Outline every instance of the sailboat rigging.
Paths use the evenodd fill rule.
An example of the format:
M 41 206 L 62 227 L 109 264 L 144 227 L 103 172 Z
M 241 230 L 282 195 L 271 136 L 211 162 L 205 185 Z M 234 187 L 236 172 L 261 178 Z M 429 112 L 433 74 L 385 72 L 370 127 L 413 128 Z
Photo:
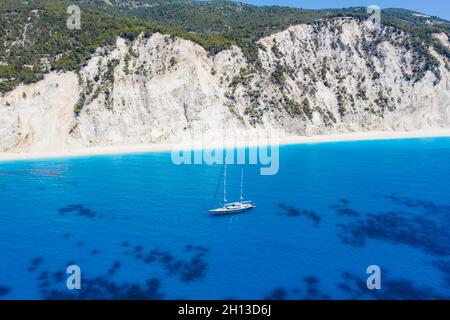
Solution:
M 215 209 L 208 211 L 213 215 L 223 215 L 230 214 L 239 213 L 253 209 L 256 207 L 251 201 L 244 201 L 243 190 L 243 177 L 244 179 L 243 168 L 241 174 L 241 188 L 240 199 L 238 202 L 228 203 L 227 196 L 227 165 L 225 161 L 224 170 L 224 187 L 223 194 L 224 192 L 223 203 L 223 207 Z

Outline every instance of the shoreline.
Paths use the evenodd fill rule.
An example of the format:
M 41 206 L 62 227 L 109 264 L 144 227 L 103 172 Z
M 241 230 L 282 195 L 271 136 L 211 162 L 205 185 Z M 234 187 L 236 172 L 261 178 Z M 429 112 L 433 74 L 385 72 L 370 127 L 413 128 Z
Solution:
M 171 152 L 178 144 L 148 144 L 146 145 L 127 145 L 117 146 L 95 147 L 82 148 L 62 151 L 46 152 L 13 153 L 5 152 L 0 152 L 0 162 L 5 162 L 25 160 L 53 159 L 66 158 L 85 157 L 105 155 L 121 155 L 160 152 Z M 356 133 L 347 133 L 327 135 L 311 136 L 290 136 L 282 138 L 278 140 L 280 146 L 290 145 L 309 144 L 361 141 L 386 140 L 441 138 L 450 137 L 450 129 L 437 129 L 433 130 L 397 131 L 376 131 Z M 238 143 L 233 147 L 253 147 L 259 144 L 251 142 L 249 143 Z M 210 149 L 214 146 L 208 146 Z M 196 150 L 191 147 L 190 150 Z

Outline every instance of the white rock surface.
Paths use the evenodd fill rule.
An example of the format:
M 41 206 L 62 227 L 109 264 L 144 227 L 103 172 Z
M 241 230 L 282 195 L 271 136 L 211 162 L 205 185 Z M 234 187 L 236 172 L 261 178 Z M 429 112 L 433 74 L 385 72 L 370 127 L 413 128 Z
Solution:
M 420 63 L 414 53 L 401 45 L 407 36 L 388 28 L 377 30 L 372 25 L 344 18 L 313 25 L 297 25 L 259 41 L 259 56 L 263 68 L 251 72 L 240 49 L 233 47 L 214 56 L 209 55 L 202 47 L 192 42 L 155 33 L 148 39 L 141 37 L 130 44 L 119 38 L 114 48 L 100 48 L 80 74 L 70 73 L 50 74 L 38 83 L 19 87 L 0 98 L 0 151 L 17 152 L 58 151 L 90 146 L 130 145 L 156 143 L 174 143 L 192 132 L 193 128 L 220 136 L 225 127 L 228 132 L 256 129 L 279 129 L 287 135 L 315 135 L 354 132 L 450 128 L 450 75 L 443 58 L 434 53 L 441 63 L 439 80 L 433 72 L 427 72 L 420 81 L 408 80 L 414 77 L 413 65 Z M 277 68 L 283 70 L 284 80 L 278 85 L 272 75 Z M 84 106 L 78 117 L 74 114 L 75 104 L 82 101 Z M 439 39 L 449 45 L 448 38 L 437 34 Z

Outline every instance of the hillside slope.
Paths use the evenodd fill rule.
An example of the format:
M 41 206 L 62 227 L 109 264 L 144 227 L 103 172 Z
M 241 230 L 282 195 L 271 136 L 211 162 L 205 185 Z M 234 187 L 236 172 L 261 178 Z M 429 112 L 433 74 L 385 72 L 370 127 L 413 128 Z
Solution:
M 156 32 L 130 40 L 119 38 L 115 45 L 98 48 L 79 72 L 52 73 L 34 84 L 20 86 L 0 97 L 0 151 L 54 151 L 77 147 L 151 143 L 175 142 L 195 128 L 208 132 L 218 132 L 226 126 L 228 131 L 257 128 L 282 130 L 286 135 L 304 135 L 376 130 L 406 130 L 450 127 L 450 83 L 449 62 L 445 55 L 430 47 L 429 54 L 436 65 L 430 69 L 428 56 L 412 45 L 412 35 L 386 25 L 379 31 L 371 23 L 355 18 L 329 18 L 306 24 L 300 24 L 262 38 L 257 43 L 257 56 L 260 66 L 256 67 L 241 48 L 234 45 L 213 55 L 197 43 L 185 39 Z M 446 48 L 450 45 L 446 33 L 439 33 L 433 37 Z
M 370 17 L 366 8 L 358 8 L 315 10 L 309 10 L 281 7 L 261 7 L 228 1 L 153 0 L 3 0 L 0 9 L 0 78 L 0 94 L 11 90 L 21 83 L 32 83 L 42 79 L 45 74 L 52 71 L 79 71 L 98 47 L 114 45 L 117 35 L 132 41 L 142 32 L 148 35 L 158 32 L 180 37 L 198 43 L 213 55 L 234 45 L 239 46 L 248 62 L 255 68 L 261 68 L 258 52 L 258 40 L 284 30 L 293 25 L 302 24 L 311 24 L 316 21 L 338 17 L 351 17 L 359 21 L 365 21 Z M 401 9 L 387 9 L 382 11 L 382 24 L 410 35 L 407 47 L 414 48 L 421 60 L 426 60 L 419 74 L 435 69 L 439 64 L 428 50 L 430 46 L 450 59 L 450 51 L 431 35 L 444 33 L 450 38 L 450 23 L 444 20 Z M 81 7 L 82 25 L 81 30 L 71 30 L 66 27 L 67 8 L 75 3 Z

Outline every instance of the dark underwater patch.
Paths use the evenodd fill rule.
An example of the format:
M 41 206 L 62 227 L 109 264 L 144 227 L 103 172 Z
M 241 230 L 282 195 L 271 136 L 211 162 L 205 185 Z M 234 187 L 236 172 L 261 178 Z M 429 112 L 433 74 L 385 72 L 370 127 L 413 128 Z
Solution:
M 325 294 L 319 289 L 319 285 L 320 283 L 319 279 L 313 276 L 309 276 L 304 279 L 304 282 L 306 286 L 306 294 L 303 299 L 306 300 L 330 300 L 331 298 L 329 295 Z
M 65 276 L 64 272 L 60 271 L 58 271 L 53 273 L 53 279 L 55 283 L 60 283 L 64 281 L 65 280 Z
M 39 177 L 60 177 L 65 173 L 67 169 L 58 168 L 52 169 L 46 169 L 38 168 L 34 169 L 27 169 L 16 172 L 19 174 L 31 175 Z
M 66 281 L 68 276 L 65 272 L 60 270 L 56 271 L 45 270 L 40 272 L 36 277 L 40 294 L 43 299 L 52 300 L 160 300 L 164 298 L 164 294 L 160 290 L 161 285 L 159 280 L 154 278 L 147 279 L 143 284 L 131 283 L 119 283 L 110 279 L 123 264 L 119 261 L 115 261 L 105 274 L 95 277 L 89 278 L 82 275 L 81 290 L 72 290 L 66 289 Z M 66 266 L 75 264 L 73 261 L 69 261 Z
M 48 271 L 45 271 L 41 272 L 38 276 L 38 280 L 41 281 L 47 280 L 49 277 L 49 273 Z
M 347 272 L 342 273 L 343 282 L 338 284 L 338 288 L 344 291 L 348 294 L 350 299 L 365 299 L 388 300 L 426 300 L 447 299 L 449 298 L 436 292 L 432 288 L 426 287 L 420 287 L 414 284 L 412 281 L 404 279 L 392 279 L 385 273 L 382 278 L 382 290 L 368 290 L 366 283 L 366 279 L 360 278 Z
M 59 215 L 64 216 L 68 215 L 69 214 L 73 214 L 77 216 L 82 217 L 92 218 L 97 217 L 97 213 L 94 211 L 80 204 L 74 204 L 58 209 Z
M 108 269 L 108 276 L 110 276 L 114 275 L 121 266 L 122 265 L 120 261 L 115 261 L 112 266 Z
M 430 255 L 443 257 L 450 255 L 450 229 L 448 226 L 449 211 L 447 206 L 439 206 L 429 201 L 416 200 L 392 195 L 387 197 L 396 203 L 406 207 L 406 210 L 369 213 L 364 214 L 357 213 L 360 218 L 345 224 L 338 224 L 342 231 L 339 236 L 344 244 L 350 245 L 356 247 L 362 247 L 368 239 L 380 240 L 389 242 L 393 244 L 399 244 L 406 245 L 420 250 Z M 342 210 L 346 210 L 344 215 L 349 215 L 353 210 L 344 205 L 332 206 L 337 212 L 337 214 L 342 216 L 344 212 Z
M 314 226 L 314 227 L 318 227 L 320 223 L 321 218 L 320 217 L 315 211 L 309 210 L 301 210 L 292 206 L 285 205 L 283 204 L 279 204 L 278 207 L 282 210 L 277 214 L 281 216 L 292 217 L 305 217 L 312 221 Z
M 340 203 L 335 205 L 330 206 L 330 208 L 335 210 L 338 216 L 347 217 L 356 217 L 360 216 L 360 213 L 350 208 L 349 207 L 349 201 L 345 199 L 340 199 Z
M 2 286 L 0 286 L 0 297 L 3 297 L 9 294 L 12 290 L 10 288 Z
M 450 261 L 446 261 L 443 260 L 439 261 L 435 261 L 433 264 L 433 266 L 439 270 L 443 274 L 444 278 L 444 285 L 446 288 L 450 288 Z
M 364 246 L 367 239 L 373 239 L 386 241 L 395 244 L 404 244 L 419 249 L 428 254 L 439 256 L 450 256 L 450 231 L 448 227 L 444 225 L 440 225 L 426 218 L 416 217 L 410 217 L 407 213 L 399 212 L 386 212 L 388 213 L 368 214 L 363 219 L 344 225 L 339 225 L 343 232 L 340 236 L 343 243 L 357 247 Z
M 105 214 L 99 213 L 87 207 L 82 204 L 72 204 L 65 207 L 59 208 L 57 213 L 61 216 L 66 216 L 71 215 L 79 217 L 94 218 L 104 219 L 115 220 L 118 218 L 114 216 L 106 216 Z M 126 216 L 122 218 L 125 220 L 129 220 L 129 216 Z
M 411 209 L 419 209 L 428 214 L 435 214 L 437 213 L 450 214 L 450 206 L 442 205 L 438 205 L 432 202 L 418 199 L 412 199 L 404 196 L 400 196 L 396 194 L 392 194 L 385 196 L 379 196 L 389 200 L 395 203 Z
M 264 297 L 264 300 L 287 300 L 288 296 L 287 290 L 283 288 L 277 288 L 273 290 L 268 296 Z
M 147 264 L 151 264 L 157 262 L 161 264 L 170 276 L 177 276 L 184 282 L 189 282 L 198 280 L 204 277 L 207 268 L 207 264 L 203 258 L 210 249 L 200 246 L 195 246 L 189 245 L 185 247 L 185 251 L 187 254 L 187 258 L 182 258 L 174 257 L 169 251 L 158 249 L 145 250 L 142 246 L 137 245 L 133 247 L 132 252 L 125 252 L 126 256 L 131 253 L 135 259 Z M 125 248 L 128 248 L 128 242 Z
M 287 300 L 292 299 L 299 300 L 331 300 L 331 297 L 320 290 L 320 281 L 317 277 L 313 276 L 303 278 L 303 283 L 300 288 L 296 287 L 291 290 L 293 295 L 290 296 L 288 290 L 282 287 L 279 287 L 275 289 L 262 299 L 267 300 Z M 304 287 L 304 290 L 300 289 Z
M 38 267 L 42 264 L 43 260 L 43 258 L 41 257 L 36 257 L 35 259 L 34 257 L 30 263 L 29 267 L 27 269 L 28 272 L 33 272 L 37 271 Z
M 60 290 L 53 288 L 41 287 L 41 294 L 44 299 L 49 300 L 162 300 L 164 297 L 160 290 L 160 281 L 157 279 L 148 279 L 143 286 L 133 283 L 128 283 L 122 284 L 111 281 L 108 277 L 98 277 L 91 279 L 83 279 L 81 290 Z

